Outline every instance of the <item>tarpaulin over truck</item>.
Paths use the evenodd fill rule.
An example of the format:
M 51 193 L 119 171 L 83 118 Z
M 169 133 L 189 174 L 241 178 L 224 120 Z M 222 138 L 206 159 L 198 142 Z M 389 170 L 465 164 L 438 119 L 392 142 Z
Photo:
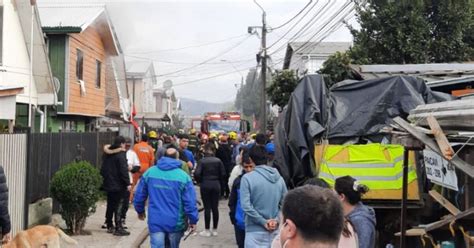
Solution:
M 406 76 L 397 76 L 378 79 L 358 81 L 343 81 L 333 86 L 330 90 L 326 89 L 324 78 L 320 75 L 308 75 L 301 79 L 297 87 L 292 94 L 277 123 L 275 138 L 276 155 L 274 165 L 278 166 L 285 180 L 298 185 L 305 178 L 315 175 L 311 154 L 314 150 L 314 143 L 327 138 L 331 144 L 342 144 L 349 140 L 367 139 L 373 142 L 379 142 L 384 138 L 380 134 L 380 130 L 391 123 L 392 119 L 397 116 L 406 118 L 411 110 L 420 104 L 424 104 L 450 100 L 449 96 L 445 94 L 431 91 L 422 81 L 414 77 Z

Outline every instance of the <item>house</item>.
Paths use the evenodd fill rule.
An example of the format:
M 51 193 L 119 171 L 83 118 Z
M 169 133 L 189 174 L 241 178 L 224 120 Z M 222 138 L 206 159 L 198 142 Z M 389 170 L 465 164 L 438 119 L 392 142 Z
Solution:
M 32 6 L 28 0 L 14 0 L 10 1 L 0 1 L 0 86 L 2 107 L 0 111 L 0 126 L 9 126 L 9 131 L 12 131 L 14 126 L 18 128 L 31 127 L 33 132 L 40 132 L 45 131 L 45 126 L 47 119 L 45 114 L 51 106 L 55 106 L 58 102 L 56 96 L 56 91 L 58 86 L 54 82 L 43 36 L 38 10 L 36 6 Z
M 94 131 L 100 126 L 100 122 L 105 116 L 107 121 L 113 120 L 124 122 L 129 120 L 130 106 L 126 84 L 125 65 L 121 48 L 105 7 L 98 7 L 90 6 L 84 7 L 44 5 L 39 8 L 43 26 L 43 30 L 46 34 L 49 52 L 49 56 L 54 77 L 58 80 L 60 86 L 58 98 L 63 104 L 58 106 L 54 111 L 50 112 L 50 121 L 48 127 L 53 132 L 62 131 L 66 132 L 75 131 Z
M 349 49 L 352 43 L 350 42 L 290 42 L 288 44 L 284 59 L 283 69 L 289 69 L 293 70 L 297 72 L 298 76 L 302 76 L 309 73 L 315 73 L 321 68 L 323 63 L 327 60 L 329 56 L 337 52 L 343 52 Z
M 158 87 L 156 76 L 153 63 L 132 61 L 128 63 L 127 70 L 127 74 L 128 88 L 131 97 L 132 103 L 135 107 L 135 110 L 139 113 L 159 112 L 156 108 L 156 102 L 153 95 L 154 89 Z
M 168 124 L 173 125 L 175 119 L 179 116 L 180 106 L 180 101 L 176 96 L 172 87 L 172 81 L 166 80 L 162 85 L 158 85 L 157 78 L 153 63 L 132 61 L 128 63 L 127 70 L 128 89 L 131 94 L 132 101 L 138 114 L 135 118 L 138 121 L 145 117 L 151 117 L 144 120 L 150 119 L 152 122 L 148 123 L 149 126 L 158 128 Z
M 383 65 L 385 64 L 367 65 L 351 65 L 352 70 L 363 79 L 371 79 L 399 75 L 407 75 L 417 77 L 421 79 L 433 90 L 450 94 L 457 96 L 460 96 L 474 93 L 474 63 L 433 63 L 431 64 L 405 64 L 401 65 L 397 64 Z

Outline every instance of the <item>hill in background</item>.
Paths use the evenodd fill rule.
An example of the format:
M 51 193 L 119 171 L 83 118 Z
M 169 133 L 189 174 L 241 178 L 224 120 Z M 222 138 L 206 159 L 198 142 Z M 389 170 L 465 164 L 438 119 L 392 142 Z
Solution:
M 214 103 L 186 98 L 182 98 L 180 99 L 181 103 L 181 115 L 186 116 L 201 116 L 206 112 L 212 112 L 231 111 L 235 110 L 233 102 L 219 103 Z

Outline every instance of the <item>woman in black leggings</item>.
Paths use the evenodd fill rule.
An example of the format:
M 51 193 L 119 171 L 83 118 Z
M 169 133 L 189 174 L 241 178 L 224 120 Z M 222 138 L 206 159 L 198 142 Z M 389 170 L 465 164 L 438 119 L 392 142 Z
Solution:
M 220 185 L 226 174 L 224 166 L 220 159 L 216 158 L 214 154 L 214 148 L 209 144 L 204 147 L 204 157 L 198 161 L 198 164 L 194 174 L 194 177 L 199 184 L 200 182 L 200 188 L 201 196 L 204 207 L 205 226 L 205 230 L 199 233 L 202 236 L 208 237 L 213 236 L 217 236 L 217 229 L 219 217 L 218 205 L 221 187 Z M 211 211 L 212 211 L 213 223 L 213 228 L 211 233 L 210 229 Z

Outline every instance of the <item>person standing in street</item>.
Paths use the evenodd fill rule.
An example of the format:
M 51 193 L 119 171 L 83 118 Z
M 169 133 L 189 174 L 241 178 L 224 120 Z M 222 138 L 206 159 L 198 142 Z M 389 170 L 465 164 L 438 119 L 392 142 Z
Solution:
M 241 196 L 240 189 L 241 179 L 244 174 L 249 173 L 253 171 L 256 165 L 250 160 L 247 150 L 242 153 L 242 161 L 243 173 L 234 180 L 231 189 L 228 205 L 230 209 L 229 215 L 232 223 L 234 225 L 234 229 L 236 241 L 239 248 L 244 248 L 245 240 L 245 215 L 241 206 Z
M 196 204 L 196 196 L 191 178 L 181 168 L 182 163 L 178 159 L 178 151 L 172 147 L 166 150 L 164 156 L 158 161 L 157 165 L 152 167 L 144 174 L 137 187 L 133 204 L 140 220 L 145 220 L 145 204 L 148 199 L 148 227 L 150 234 L 151 248 L 165 248 L 165 243 L 169 243 L 171 248 L 178 248 L 180 243 L 181 238 L 188 225 L 191 232 L 194 232 L 199 218 L 198 211 Z M 165 239 L 167 236 L 168 242 Z
M 131 234 L 125 230 L 124 230 L 121 219 L 121 205 L 128 191 L 132 190 L 131 189 L 126 155 L 125 142 L 125 138 L 121 136 L 116 136 L 112 145 L 104 147 L 104 157 L 102 166 L 100 171 L 103 178 L 103 189 L 107 194 L 106 222 L 107 228 L 107 232 L 112 233 L 117 236 L 123 236 Z
M 196 129 L 192 129 L 190 130 L 189 141 L 188 148 L 192 153 L 194 156 L 195 157 L 196 157 L 199 150 L 199 147 L 200 141 L 197 135 Z
M 279 247 L 290 248 L 299 248 L 303 247 L 308 248 L 316 247 L 337 248 L 344 225 L 344 219 L 343 210 L 340 202 L 332 190 L 310 185 L 306 185 L 289 191 L 285 197 L 282 209 L 282 223 L 280 231 L 280 240 Z
M 1 242 L 3 244 L 9 243 L 11 239 L 11 235 L 10 233 L 11 229 L 10 214 L 9 216 L 8 205 L 8 188 L 6 180 L 5 172 L 4 171 L 3 166 L 0 166 L 0 225 L 2 237 Z
M 345 216 L 352 224 L 357 235 L 360 248 L 375 248 L 375 240 L 376 230 L 375 232 L 376 220 L 375 211 L 370 207 L 366 206 L 360 201 L 363 194 L 367 193 L 369 189 L 365 185 L 361 184 L 355 179 L 350 176 L 336 178 L 334 188 L 341 200 Z
M 151 166 L 155 164 L 154 151 L 152 147 L 148 144 L 148 137 L 145 133 L 141 136 L 141 140 L 139 143 L 135 144 L 133 149 L 134 151 L 137 155 L 139 159 L 140 163 L 140 170 L 137 172 L 133 174 L 133 181 L 132 188 L 134 188 L 138 182 L 140 178 Z M 133 197 L 133 195 L 131 195 L 131 200 Z
M 245 247 L 270 247 L 273 240 L 277 234 L 277 229 L 279 224 L 278 215 L 283 199 L 287 191 L 287 188 L 283 179 L 275 168 L 270 167 L 266 165 L 267 161 L 266 151 L 264 146 L 256 145 L 249 149 L 249 153 L 250 161 L 257 166 L 254 171 L 243 176 L 241 180 L 240 191 L 242 208 L 245 214 Z
M 185 134 L 181 134 L 179 137 L 179 143 L 178 141 L 179 147 L 179 151 L 178 149 L 179 155 L 179 159 L 187 163 L 189 168 L 189 170 L 192 170 L 193 169 L 195 165 L 195 161 L 193 153 L 189 150 L 188 151 L 189 140 L 189 136 Z
M 130 180 L 130 184 L 133 184 L 133 177 L 132 175 L 140 170 L 140 162 L 137 155 L 132 148 L 132 143 L 131 139 L 127 137 L 126 139 L 125 137 L 125 143 L 126 155 L 129 173 Z M 128 190 L 123 200 L 122 206 L 121 217 L 122 224 L 125 230 L 126 228 L 127 230 L 126 221 L 126 214 L 127 214 L 130 202 L 130 196 L 131 192 L 129 191 Z
M 196 169 L 194 175 L 195 180 L 200 184 L 201 197 L 204 205 L 205 226 L 205 230 L 200 233 L 200 235 L 205 237 L 216 236 L 218 235 L 217 230 L 219 218 L 219 211 L 218 206 L 221 188 L 221 182 L 225 179 L 226 173 L 223 163 L 219 159 L 214 156 L 214 151 L 211 145 L 208 144 L 204 149 L 204 157 L 199 161 Z M 212 233 L 210 230 L 211 213 L 212 211 L 213 226 Z
M 224 166 L 226 173 L 224 178 L 225 179 L 221 181 L 221 197 L 228 199 L 230 192 L 230 190 L 228 184 L 229 177 L 233 166 L 232 159 L 232 149 L 229 143 L 228 142 L 228 136 L 227 134 L 223 134 L 220 139 L 219 145 L 217 150 L 216 153 L 216 157 L 219 158 L 222 162 Z

